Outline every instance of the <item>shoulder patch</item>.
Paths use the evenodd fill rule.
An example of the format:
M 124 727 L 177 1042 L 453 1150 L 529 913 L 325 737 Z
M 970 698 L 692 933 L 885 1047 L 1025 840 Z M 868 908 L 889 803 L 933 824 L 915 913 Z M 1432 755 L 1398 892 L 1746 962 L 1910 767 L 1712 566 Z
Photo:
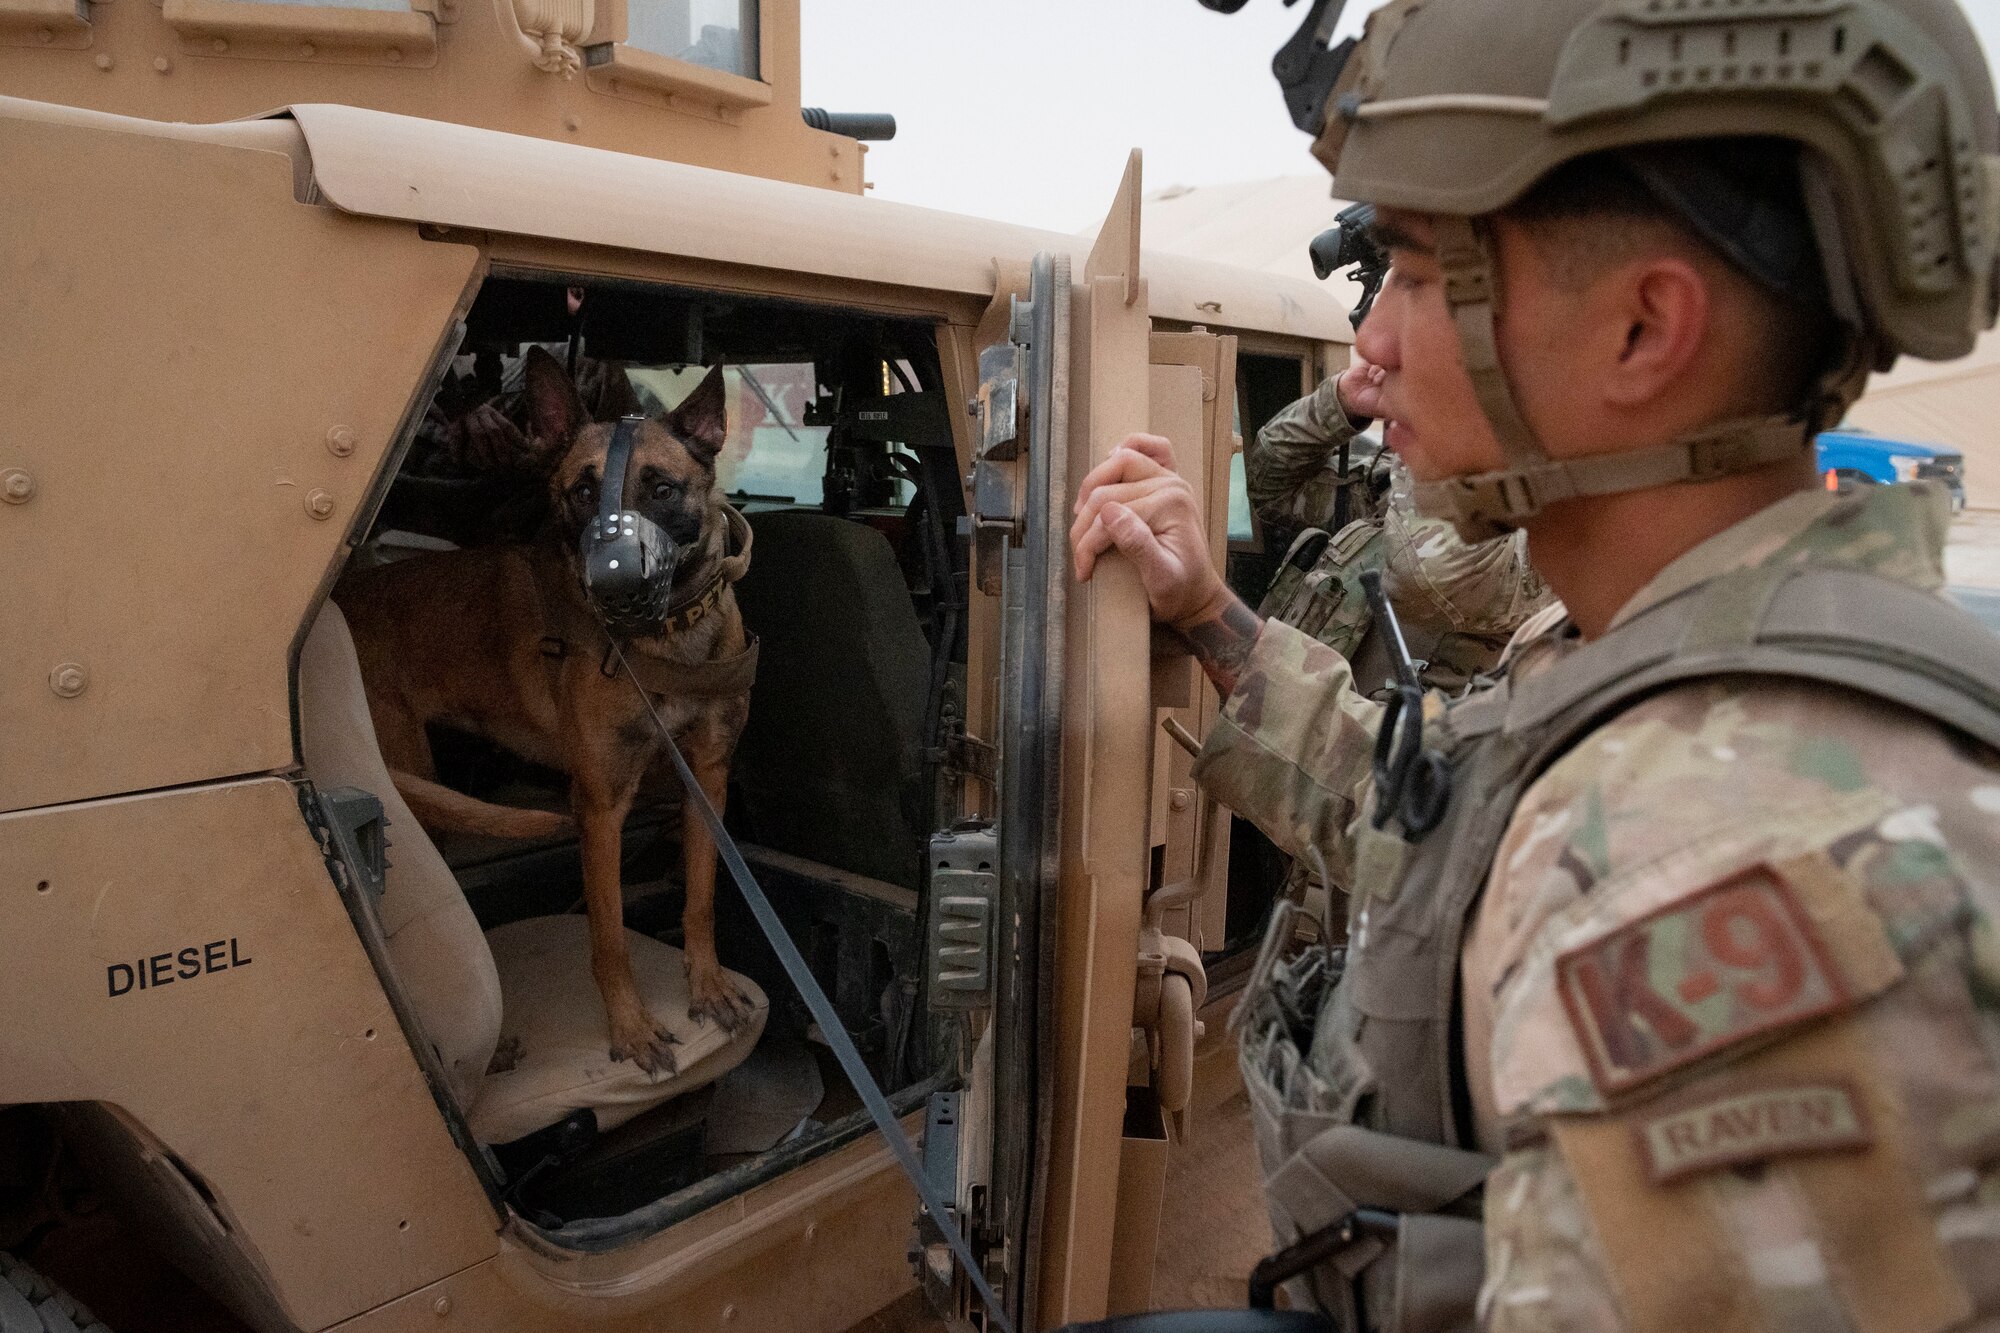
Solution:
M 1846 1080 L 1831 1079 L 1717 1091 L 1637 1119 L 1632 1127 L 1640 1152 L 1655 1185 L 1722 1166 L 1764 1161 L 1779 1156 L 1863 1148 L 1871 1144 L 1874 1137 L 1860 1098 Z
M 1556 957 L 1556 987 L 1599 1093 L 1611 1097 L 1738 1042 L 1844 1008 L 1861 997 L 1847 983 L 1790 883 L 1768 866 L 1758 864 Z

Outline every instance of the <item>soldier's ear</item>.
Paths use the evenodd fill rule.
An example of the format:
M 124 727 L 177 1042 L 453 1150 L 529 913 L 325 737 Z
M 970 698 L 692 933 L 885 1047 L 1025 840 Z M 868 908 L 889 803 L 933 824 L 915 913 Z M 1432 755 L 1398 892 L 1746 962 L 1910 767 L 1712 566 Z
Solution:
M 589 421 L 589 415 L 569 376 L 557 359 L 540 346 L 530 346 L 524 364 L 524 376 L 531 420 L 539 439 L 551 447 L 565 447 Z
M 667 427 L 691 449 L 703 463 L 712 462 L 721 449 L 725 439 L 727 426 L 726 397 L 723 367 L 717 364 L 667 417 Z

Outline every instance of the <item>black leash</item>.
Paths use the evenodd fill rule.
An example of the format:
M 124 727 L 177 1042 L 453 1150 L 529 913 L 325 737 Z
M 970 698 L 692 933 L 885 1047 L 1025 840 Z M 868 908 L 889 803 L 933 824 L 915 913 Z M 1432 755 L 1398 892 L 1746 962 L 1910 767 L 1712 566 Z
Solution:
M 932 1217 L 981 1298 L 991 1322 L 1002 1333 L 1013 1333 L 1013 1327 L 998 1298 L 979 1267 L 961 1233 L 925 1175 L 915 1149 L 862 1060 L 829 999 L 825 995 L 705 793 L 614 639 L 612 648 L 625 675 L 641 698 L 674 764 L 690 800 L 705 822 L 731 875 L 847 1077 L 917 1193 L 925 1212 Z

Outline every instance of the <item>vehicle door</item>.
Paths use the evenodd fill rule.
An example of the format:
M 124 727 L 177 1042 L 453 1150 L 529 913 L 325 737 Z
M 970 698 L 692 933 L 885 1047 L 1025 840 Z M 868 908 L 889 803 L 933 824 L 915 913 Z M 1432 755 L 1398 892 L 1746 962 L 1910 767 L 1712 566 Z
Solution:
M 1080 479 L 1132 432 L 1151 430 L 1175 439 L 1180 465 L 1203 498 L 1214 553 L 1224 552 L 1235 341 L 1199 331 L 1154 332 L 1139 251 L 1140 161 L 1135 151 L 1109 215 L 1080 269 L 1067 254 L 1039 254 L 981 352 L 970 507 L 975 581 L 999 600 L 996 817 L 992 826 L 991 1012 L 966 1082 L 942 1124 L 934 1106 L 925 1157 L 951 1180 L 963 1226 L 1022 1327 L 1044 1327 L 1147 1307 L 1171 1118 L 1184 1111 L 1202 978 L 1198 947 L 1202 890 L 1221 886 L 1227 819 L 1195 801 L 1186 754 L 1161 725 L 1170 718 L 1191 737 L 1213 716 L 1213 696 L 1176 644 L 1156 644 L 1137 570 L 1115 553 L 1081 586 L 1071 576 L 1067 532 Z M 933 860 L 933 942 L 976 910 L 979 862 L 963 847 Z M 973 1307 L 937 1245 L 925 1281 L 943 1313 L 970 1317 Z M 940 950 L 932 986 L 952 968 Z

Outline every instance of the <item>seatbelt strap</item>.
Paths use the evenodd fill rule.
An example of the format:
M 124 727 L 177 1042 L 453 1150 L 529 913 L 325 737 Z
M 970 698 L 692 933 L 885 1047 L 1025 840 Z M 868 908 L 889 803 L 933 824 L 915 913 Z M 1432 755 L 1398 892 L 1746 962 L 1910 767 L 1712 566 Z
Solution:
M 1013 1325 L 957 1227 L 923 1171 L 915 1149 L 868 1070 L 831 1003 L 813 975 L 691 769 L 615 641 L 612 646 L 625 675 L 644 704 L 684 786 L 687 798 L 708 828 L 734 881 L 850 1082 L 918 1196 L 923 1210 L 931 1216 L 976 1290 L 994 1327 L 1001 1333 L 1014 1333 Z

